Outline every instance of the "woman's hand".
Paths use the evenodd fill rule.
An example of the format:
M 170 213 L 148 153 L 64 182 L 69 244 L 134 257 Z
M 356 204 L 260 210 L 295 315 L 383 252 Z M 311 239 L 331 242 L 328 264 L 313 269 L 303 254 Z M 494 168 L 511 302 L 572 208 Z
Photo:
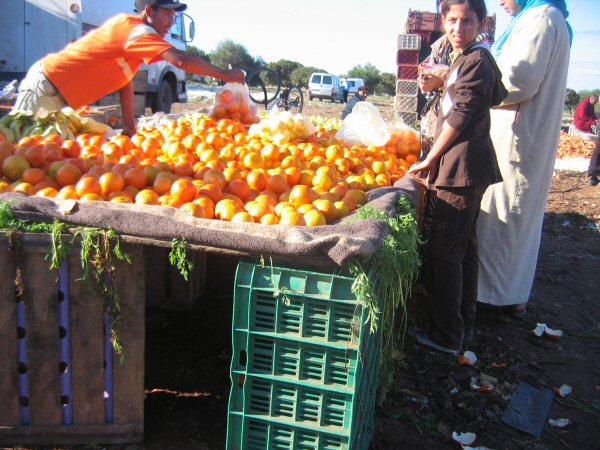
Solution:
M 437 88 L 441 88 L 444 84 L 444 79 L 435 75 L 426 74 L 419 76 L 418 80 L 419 86 L 422 92 L 430 92 Z
M 408 169 L 407 174 L 414 178 L 419 178 L 424 179 L 427 175 L 427 171 L 430 178 L 435 178 L 437 172 L 437 168 L 436 161 L 431 158 L 427 157 L 426 159 L 420 162 L 415 163 Z

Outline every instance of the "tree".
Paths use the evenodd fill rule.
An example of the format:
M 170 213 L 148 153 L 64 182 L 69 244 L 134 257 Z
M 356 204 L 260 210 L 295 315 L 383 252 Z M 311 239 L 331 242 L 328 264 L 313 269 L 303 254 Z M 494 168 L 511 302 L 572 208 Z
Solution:
M 381 73 L 380 80 L 375 89 L 377 93 L 386 94 L 391 96 L 395 95 L 396 91 L 397 78 L 395 74 L 389 73 Z
M 228 39 L 219 43 L 214 51 L 210 54 L 211 63 L 226 70 L 230 65 L 235 68 L 241 68 L 249 72 L 254 70 L 257 64 L 254 58 L 250 55 L 245 47 Z
M 380 72 L 375 66 L 368 62 L 365 66 L 358 65 L 349 70 L 348 74 L 348 78 L 362 78 L 365 84 L 369 89 L 370 92 L 374 92 L 376 87 L 379 83 L 381 77 Z
M 572 89 L 568 88 L 566 89 L 565 100 L 565 105 L 568 110 L 569 110 L 569 114 L 573 114 L 573 108 L 577 106 L 577 105 L 580 101 L 580 98 L 578 94 Z
M 290 75 L 290 80 L 292 84 L 298 85 L 304 87 L 308 87 L 309 79 L 312 73 L 317 72 L 326 72 L 323 70 L 315 67 L 309 66 L 302 66 L 295 69 Z
M 204 59 L 209 62 L 211 61 L 210 58 L 210 54 L 195 46 L 188 43 L 187 48 L 187 52 L 196 56 L 198 56 Z
M 281 59 L 281 60 L 267 64 L 267 67 L 275 71 L 278 75 L 283 85 L 284 84 L 291 84 L 291 75 L 293 71 L 301 67 L 303 67 L 302 64 L 289 60 Z

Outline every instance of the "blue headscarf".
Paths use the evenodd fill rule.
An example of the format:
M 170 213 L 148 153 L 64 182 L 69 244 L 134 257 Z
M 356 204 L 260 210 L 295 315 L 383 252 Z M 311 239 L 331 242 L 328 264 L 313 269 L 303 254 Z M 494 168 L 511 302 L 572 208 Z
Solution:
M 508 38 L 520 17 L 528 10 L 538 6 L 547 5 L 554 7 L 562 13 L 565 19 L 570 15 L 567 9 L 565 0 L 514 0 L 523 8 L 520 12 L 512 18 L 506 29 L 502 34 L 495 42 L 492 48 L 492 50 L 495 56 L 499 55 L 504 44 Z M 570 38 L 570 42 L 572 42 L 573 33 L 571 27 L 567 21 L 567 26 Z

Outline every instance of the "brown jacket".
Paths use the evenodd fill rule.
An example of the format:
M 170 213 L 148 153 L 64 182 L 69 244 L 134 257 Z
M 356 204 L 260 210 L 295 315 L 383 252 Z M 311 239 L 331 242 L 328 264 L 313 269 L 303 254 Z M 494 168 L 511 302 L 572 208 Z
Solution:
M 508 93 L 501 80 L 501 74 L 489 50 L 480 44 L 469 48 L 452 64 L 444 89 L 444 94 L 441 102 L 436 133 L 436 139 L 439 134 L 444 120 L 461 133 L 440 158 L 437 177 L 429 181 L 436 187 L 486 186 L 502 181 L 493 145 L 490 136 L 490 108 L 499 105 Z

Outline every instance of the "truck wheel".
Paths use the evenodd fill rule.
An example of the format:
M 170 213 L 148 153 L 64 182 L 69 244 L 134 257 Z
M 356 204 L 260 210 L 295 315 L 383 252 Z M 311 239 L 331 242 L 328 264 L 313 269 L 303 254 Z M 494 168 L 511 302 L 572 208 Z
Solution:
M 168 81 L 164 80 L 160 83 L 158 91 L 155 95 L 152 104 L 152 112 L 155 113 L 160 111 L 166 113 L 170 113 L 173 100 L 173 96 L 172 92 L 171 87 Z

